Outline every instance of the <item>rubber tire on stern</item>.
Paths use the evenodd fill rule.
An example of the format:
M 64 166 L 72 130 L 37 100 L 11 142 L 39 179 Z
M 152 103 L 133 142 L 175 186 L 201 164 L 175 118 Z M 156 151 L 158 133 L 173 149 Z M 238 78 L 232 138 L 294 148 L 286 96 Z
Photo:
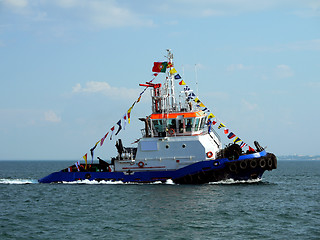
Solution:
M 231 163 L 229 166 L 229 170 L 232 172 L 236 172 L 237 170 L 237 165 L 235 163 Z
M 247 165 L 247 161 L 244 160 L 240 162 L 239 165 L 242 170 L 245 170 L 246 169 L 248 164 Z
M 259 165 L 262 169 L 266 167 L 266 161 L 263 157 L 259 162 Z
M 257 163 L 256 159 L 251 159 L 250 162 L 250 167 L 253 169 L 257 167 Z

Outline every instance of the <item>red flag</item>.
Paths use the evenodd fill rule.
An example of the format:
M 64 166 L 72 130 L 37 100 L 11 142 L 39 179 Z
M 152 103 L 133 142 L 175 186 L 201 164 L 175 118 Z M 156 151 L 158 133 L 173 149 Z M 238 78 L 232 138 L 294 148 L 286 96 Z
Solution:
M 113 132 L 115 128 L 114 125 L 111 129 L 110 141 L 111 139 L 112 141 Z
M 242 148 L 247 145 L 246 143 L 242 142 L 240 145 L 241 149 Z
M 162 73 L 166 72 L 166 67 L 167 69 L 168 62 L 154 62 L 154 65 L 152 69 L 153 72 L 164 72 Z
M 252 147 L 248 146 L 249 148 L 249 152 L 256 152 Z
M 179 85 L 186 85 L 186 84 L 182 79 L 179 83 Z
M 104 141 L 106 138 L 109 132 L 107 132 L 107 134 L 102 138 L 100 142 L 100 146 L 102 146 L 104 142 Z
M 236 136 L 232 131 L 227 137 L 230 139 L 231 139 Z

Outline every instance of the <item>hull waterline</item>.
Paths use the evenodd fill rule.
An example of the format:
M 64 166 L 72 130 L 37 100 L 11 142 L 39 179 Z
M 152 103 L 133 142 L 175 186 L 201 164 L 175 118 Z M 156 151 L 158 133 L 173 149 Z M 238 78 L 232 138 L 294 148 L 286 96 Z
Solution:
M 165 182 L 169 179 L 178 184 L 201 184 L 229 179 L 238 180 L 248 180 L 260 178 L 266 170 L 271 170 L 277 168 L 277 158 L 272 154 L 264 151 L 257 153 L 240 156 L 238 160 L 229 160 L 228 158 L 218 159 L 207 161 L 203 161 L 195 163 L 177 170 L 157 171 L 145 171 L 141 167 L 138 172 L 129 170 L 126 172 L 103 172 L 95 171 L 67 172 L 61 171 L 53 173 L 39 180 L 40 183 L 52 183 L 71 182 L 80 180 L 101 181 L 114 181 L 143 183 L 158 182 L 158 181 Z

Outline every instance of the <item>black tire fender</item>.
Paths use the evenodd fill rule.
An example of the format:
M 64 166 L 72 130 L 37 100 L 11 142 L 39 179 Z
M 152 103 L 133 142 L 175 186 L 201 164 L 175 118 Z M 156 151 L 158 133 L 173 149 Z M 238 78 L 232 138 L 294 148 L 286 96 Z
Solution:
M 251 159 L 250 162 L 250 167 L 253 169 L 257 167 L 257 160 L 255 159 Z
M 237 165 L 235 163 L 231 163 L 229 166 L 229 170 L 232 172 L 236 172 L 237 170 Z
M 270 158 L 268 158 L 267 163 L 269 169 L 272 169 L 273 165 L 273 160 Z
M 243 160 L 245 161 L 241 161 L 239 164 L 240 168 L 243 170 L 245 170 L 246 169 L 248 164 L 247 165 L 247 161 Z
M 266 167 L 266 161 L 263 157 L 259 162 L 259 165 L 262 169 Z

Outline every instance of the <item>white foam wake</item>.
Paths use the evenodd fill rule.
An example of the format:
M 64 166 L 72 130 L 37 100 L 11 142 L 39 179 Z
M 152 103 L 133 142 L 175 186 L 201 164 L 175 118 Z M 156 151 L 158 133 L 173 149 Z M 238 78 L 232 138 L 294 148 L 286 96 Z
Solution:
M 90 180 L 86 179 L 84 180 L 80 180 L 69 182 L 64 181 L 61 183 L 66 184 L 81 184 L 96 185 L 111 184 L 109 185 L 124 184 L 128 184 L 126 185 L 135 184 L 154 184 L 152 185 L 161 184 L 166 184 L 171 185 L 175 184 L 171 179 L 167 179 L 165 183 L 161 182 L 162 181 L 157 181 L 150 183 L 146 183 L 130 182 L 114 181 L 110 181 L 100 180 L 102 181 Z
M 0 184 L 17 184 L 15 185 L 24 184 L 34 184 L 38 183 L 38 180 L 34 179 L 0 179 Z
M 208 184 L 215 185 L 220 185 L 227 184 L 225 185 L 236 184 L 245 184 L 256 183 L 261 182 L 262 179 L 260 178 L 256 178 L 258 179 L 242 180 L 237 180 L 229 179 L 216 182 L 211 182 Z

